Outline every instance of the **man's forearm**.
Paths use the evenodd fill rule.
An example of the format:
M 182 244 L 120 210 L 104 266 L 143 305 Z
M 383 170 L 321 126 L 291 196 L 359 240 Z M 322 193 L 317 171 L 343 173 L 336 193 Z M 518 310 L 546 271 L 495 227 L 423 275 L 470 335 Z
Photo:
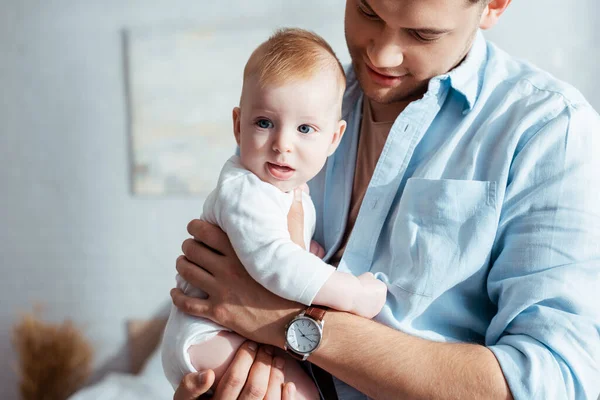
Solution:
M 345 313 L 330 310 L 325 317 L 325 335 L 320 348 L 311 356 L 309 360 L 360 391 L 375 399 L 396 399 L 400 398 L 417 399 L 480 399 L 512 399 L 511 394 L 500 367 L 493 353 L 483 345 L 439 343 L 414 337 L 369 320 Z

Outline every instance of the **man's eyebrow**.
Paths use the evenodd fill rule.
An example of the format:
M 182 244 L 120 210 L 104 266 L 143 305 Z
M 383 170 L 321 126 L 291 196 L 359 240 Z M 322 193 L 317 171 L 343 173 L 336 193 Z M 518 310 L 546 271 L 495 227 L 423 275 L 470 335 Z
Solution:
M 452 29 L 448 29 L 428 28 L 425 27 L 421 28 L 408 28 L 406 29 L 428 35 L 440 35 L 445 34 L 452 31 Z M 360 2 L 367 10 L 368 11 L 375 15 L 378 15 L 368 3 L 366 0 L 360 0 Z
M 410 28 L 410 30 L 425 34 L 435 35 L 439 35 L 447 33 L 452 31 L 452 29 L 446 29 L 426 28 Z

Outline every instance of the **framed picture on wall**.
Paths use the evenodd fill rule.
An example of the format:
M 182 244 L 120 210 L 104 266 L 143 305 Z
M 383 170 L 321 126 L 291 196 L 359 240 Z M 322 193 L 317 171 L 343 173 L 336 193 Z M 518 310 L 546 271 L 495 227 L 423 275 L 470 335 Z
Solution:
M 229 25 L 213 27 L 183 26 L 168 26 L 129 29 L 125 31 L 125 44 L 128 98 L 129 106 L 132 192 L 137 195 L 194 195 L 205 196 L 215 187 L 222 164 L 235 152 L 236 145 L 232 128 L 232 109 L 239 104 L 244 66 L 252 51 L 275 31 L 276 27 L 247 28 Z M 341 24 L 324 23 L 318 33 L 326 37 L 338 37 L 338 47 L 345 49 Z
M 232 130 L 231 111 L 239 100 L 244 65 L 253 48 L 270 35 L 268 30 L 246 30 L 188 27 L 162 27 L 126 30 L 127 79 L 128 87 L 132 166 L 131 170 L 133 194 L 141 195 L 192 194 L 206 195 L 214 188 L 222 165 L 235 152 L 235 142 Z

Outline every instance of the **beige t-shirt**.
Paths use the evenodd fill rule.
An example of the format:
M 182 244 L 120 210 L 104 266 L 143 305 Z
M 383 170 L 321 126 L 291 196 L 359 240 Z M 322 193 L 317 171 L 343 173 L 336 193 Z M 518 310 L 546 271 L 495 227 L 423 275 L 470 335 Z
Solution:
M 373 118 L 370 102 L 365 95 L 363 98 L 361 127 L 360 128 L 355 171 L 351 198 L 346 228 L 339 248 L 328 262 L 332 265 L 337 267 L 341 259 L 353 228 L 361 205 L 370 181 L 394 121 L 386 122 L 375 122 Z M 313 373 L 325 398 L 338 399 L 334 383 L 330 374 L 315 365 L 312 366 Z
M 344 234 L 340 247 L 328 262 L 332 265 L 337 266 L 341 259 L 357 217 L 361 205 L 370 181 L 387 138 L 394 121 L 384 122 L 375 122 L 373 119 L 370 101 L 366 96 L 363 99 L 361 128 L 360 129 L 356 161 L 356 166 L 354 178 L 350 205 L 346 228 Z

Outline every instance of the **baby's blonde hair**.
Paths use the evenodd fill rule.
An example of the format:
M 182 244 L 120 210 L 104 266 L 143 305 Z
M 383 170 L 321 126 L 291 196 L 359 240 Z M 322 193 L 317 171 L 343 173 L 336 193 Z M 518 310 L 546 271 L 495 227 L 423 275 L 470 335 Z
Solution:
M 268 85 L 281 85 L 293 81 L 312 78 L 318 72 L 332 68 L 336 70 L 341 91 L 343 93 L 346 83 L 346 77 L 342 66 L 330 45 L 321 37 L 313 32 L 296 28 L 284 28 L 278 30 L 266 41 L 261 44 L 251 55 L 244 69 L 244 82 L 250 77 L 256 76 L 261 87 Z

